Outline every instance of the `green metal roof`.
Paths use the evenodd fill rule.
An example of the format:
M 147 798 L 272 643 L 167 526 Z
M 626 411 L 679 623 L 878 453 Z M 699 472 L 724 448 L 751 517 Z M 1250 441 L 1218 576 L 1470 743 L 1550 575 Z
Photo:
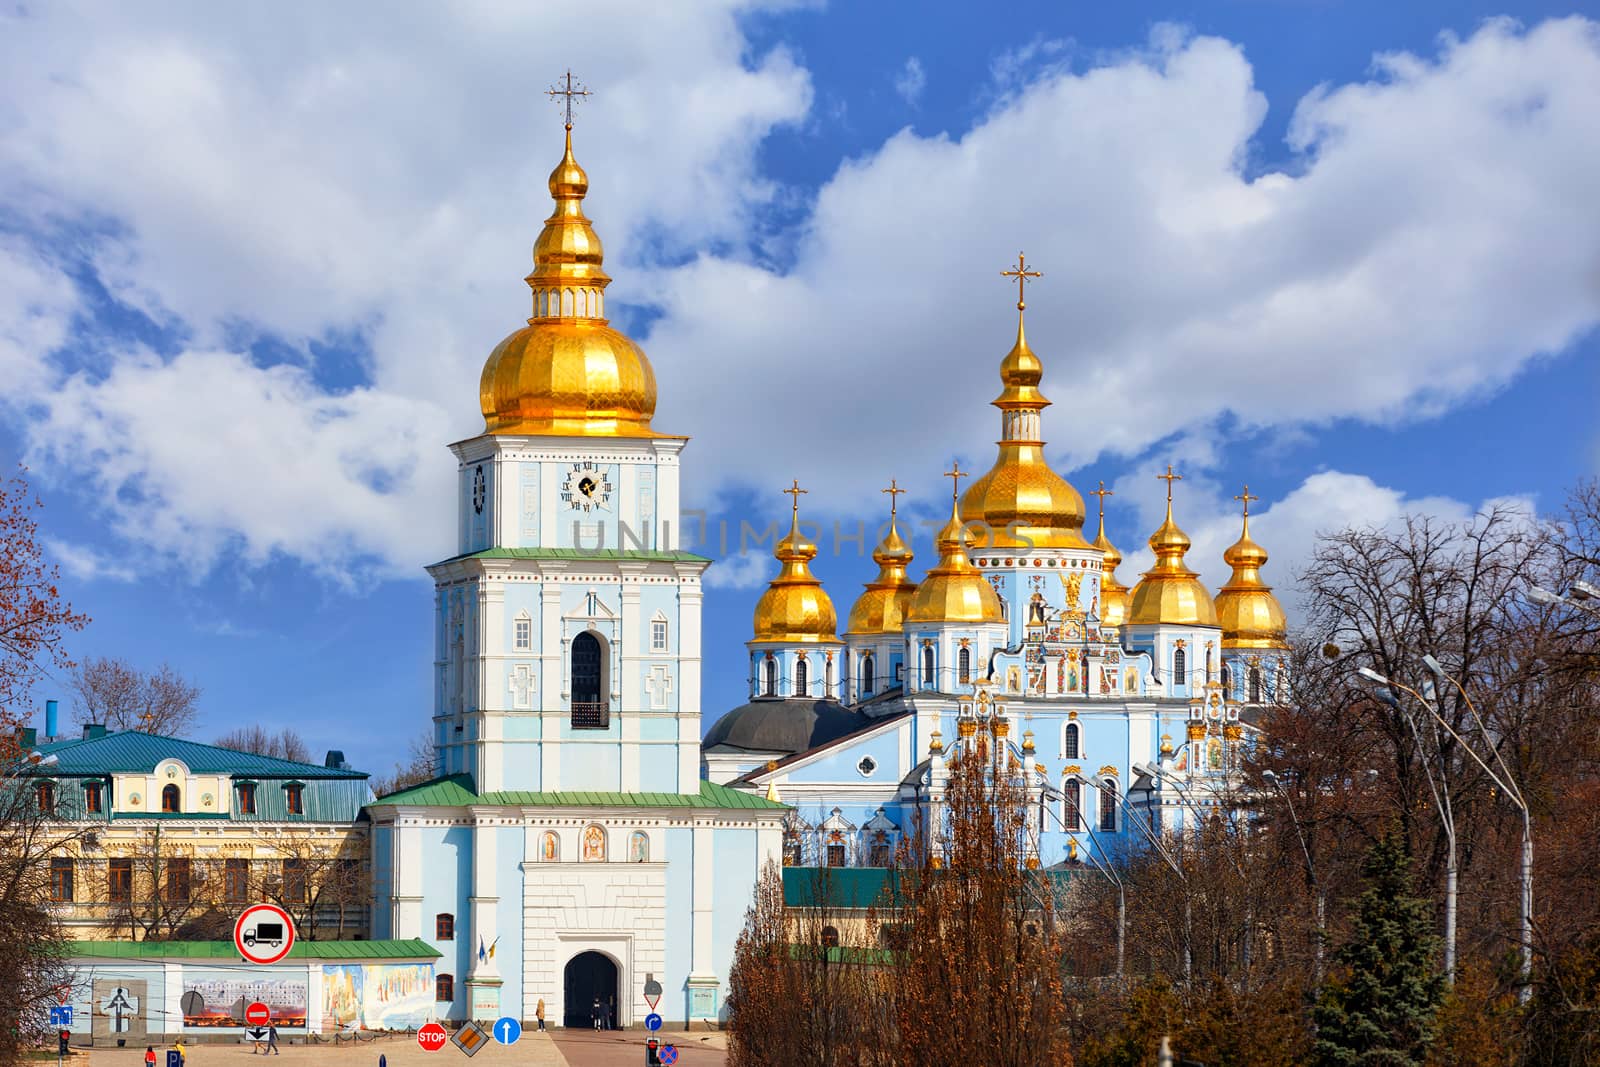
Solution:
M 67 941 L 65 951 L 69 958 L 121 959 L 182 958 L 239 960 L 239 954 L 231 941 L 86 941 Z M 358 960 L 381 959 L 433 959 L 443 955 L 422 939 L 403 940 L 337 941 L 297 941 L 289 953 L 287 959 L 339 959 Z
M 890 877 L 894 872 L 890 868 L 812 867 L 785 867 L 782 871 L 785 907 L 827 906 L 846 909 L 863 909 L 890 905 L 894 896 Z
M 179 759 L 192 773 L 279 779 L 306 779 L 321 778 L 366 779 L 366 773 L 268 757 L 171 737 L 165 737 L 138 731 L 118 731 L 96 739 L 56 742 L 39 746 L 39 752 L 58 757 L 55 765 L 28 767 L 29 772 L 51 777 L 113 773 L 149 772 L 165 759 Z
M 451 557 L 440 562 L 446 563 L 472 559 L 494 559 L 639 561 L 644 562 L 686 562 L 711 563 L 709 558 L 684 551 L 629 550 L 611 549 L 521 548 L 493 547 L 480 551 Z
M 703 781 L 697 794 L 684 794 L 664 792 L 570 791 L 493 791 L 481 794 L 475 793 L 471 775 L 457 774 L 434 780 L 378 799 L 368 806 L 388 805 L 458 807 L 470 805 L 493 805 L 547 807 L 619 807 L 783 810 L 786 806 L 755 794 Z

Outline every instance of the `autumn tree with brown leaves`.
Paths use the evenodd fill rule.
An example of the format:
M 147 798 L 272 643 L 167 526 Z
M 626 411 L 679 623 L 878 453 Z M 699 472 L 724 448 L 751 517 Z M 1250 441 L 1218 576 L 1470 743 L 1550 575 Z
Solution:
M 67 670 L 73 666 L 64 646 L 65 634 L 82 629 L 89 617 L 75 611 L 60 593 L 58 567 L 45 561 L 35 512 L 44 506 L 30 490 L 22 467 L 8 480 L 0 484 L 0 726 L 8 736 L 27 716 L 27 704 L 33 685 L 48 668 Z

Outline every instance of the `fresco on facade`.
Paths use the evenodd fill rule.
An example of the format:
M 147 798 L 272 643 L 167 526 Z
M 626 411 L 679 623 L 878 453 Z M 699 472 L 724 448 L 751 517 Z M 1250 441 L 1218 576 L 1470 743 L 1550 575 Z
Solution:
M 207 967 L 185 966 L 183 970 L 183 1023 L 186 1028 L 242 1027 L 244 1008 L 255 1001 L 268 1005 L 272 1022 L 281 1028 L 304 1028 L 307 1021 L 307 983 L 302 969 L 299 977 L 242 974 L 239 967 Z
M 434 1014 L 434 969 L 432 964 L 339 964 L 323 966 L 323 1029 L 328 1030 L 398 1030 L 417 1027 L 431 1020 Z
M 97 1037 L 130 1039 L 144 1035 L 147 1031 L 145 1016 L 148 1011 L 148 983 L 143 980 L 123 978 L 95 978 L 92 983 L 91 1004 L 93 1011 L 92 1034 Z

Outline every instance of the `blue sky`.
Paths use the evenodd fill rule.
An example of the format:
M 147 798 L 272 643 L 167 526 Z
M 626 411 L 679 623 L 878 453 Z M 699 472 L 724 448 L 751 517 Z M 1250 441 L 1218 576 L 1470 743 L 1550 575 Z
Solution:
M 576 150 L 591 176 L 590 213 L 606 243 L 615 315 L 650 352 L 662 390 L 656 426 L 695 437 L 685 458 L 690 503 L 733 528 L 781 519 L 790 477 L 812 487 L 805 506 L 826 528 L 881 521 L 880 486 L 897 477 L 915 519 L 940 511 L 949 460 L 980 469 L 993 457 L 995 367 L 1012 340 L 1011 293 L 996 275 L 1022 247 L 1047 276 L 1029 292 L 1029 338 L 1044 360 L 1051 456 L 1081 490 L 1111 485 L 1108 525 L 1133 580 L 1163 492 L 1154 471 L 1179 465 L 1179 519 L 1197 543 L 1190 560 L 1218 585 L 1242 482 L 1262 497 L 1253 526 L 1286 599 L 1317 531 L 1419 511 L 1457 519 L 1496 499 L 1546 511 L 1600 466 L 1599 224 L 1591 207 L 1600 172 L 1591 105 L 1600 89 L 1600 27 L 1571 6 L 1259 1 L 1197 4 L 1017 4 L 978 19 L 971 5 L 612 5 L 536 13 L 519 4 L 402 9 L 290 6 L 0 7 L 0 459 L 29 463 L 73 600 L 95 617 L 74 651 L 177 666 L 204 687 L 202 740 L 245 722 L 283 723 L 375 770 L 392 763 L 429 715 L 429 590 L 420 566 L 449 552 L 449 442 L 478 431 L 474 386 L 484 356 L 525 314 L 528 248 L 548 207 L 542 180 L 559 155 L 559 120 L 541 93 L 568 65 L 598 94 L 581 108 Z M 707 602 L 705 723 L 743 698 L 742 644 L 769 559 L 719 562 Z M 817 567 L 843 616 L 872 567 L 860 545 L 825 538 Z

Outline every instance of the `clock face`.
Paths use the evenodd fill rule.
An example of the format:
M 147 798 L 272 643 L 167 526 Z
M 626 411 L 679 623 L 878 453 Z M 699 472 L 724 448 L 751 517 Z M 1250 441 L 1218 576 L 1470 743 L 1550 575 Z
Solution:
M 608 508 L 612 486 L 605 472 L 585 463 L 574 463 L 562 491 L 562 497 L 572 509 L 587 512 L 597 508 Z
M 472 501 L 475 512 L 481 514 L 483 510 L 486 496 L 484 468 L 481 464 L 476 467 L 473 478 Z

